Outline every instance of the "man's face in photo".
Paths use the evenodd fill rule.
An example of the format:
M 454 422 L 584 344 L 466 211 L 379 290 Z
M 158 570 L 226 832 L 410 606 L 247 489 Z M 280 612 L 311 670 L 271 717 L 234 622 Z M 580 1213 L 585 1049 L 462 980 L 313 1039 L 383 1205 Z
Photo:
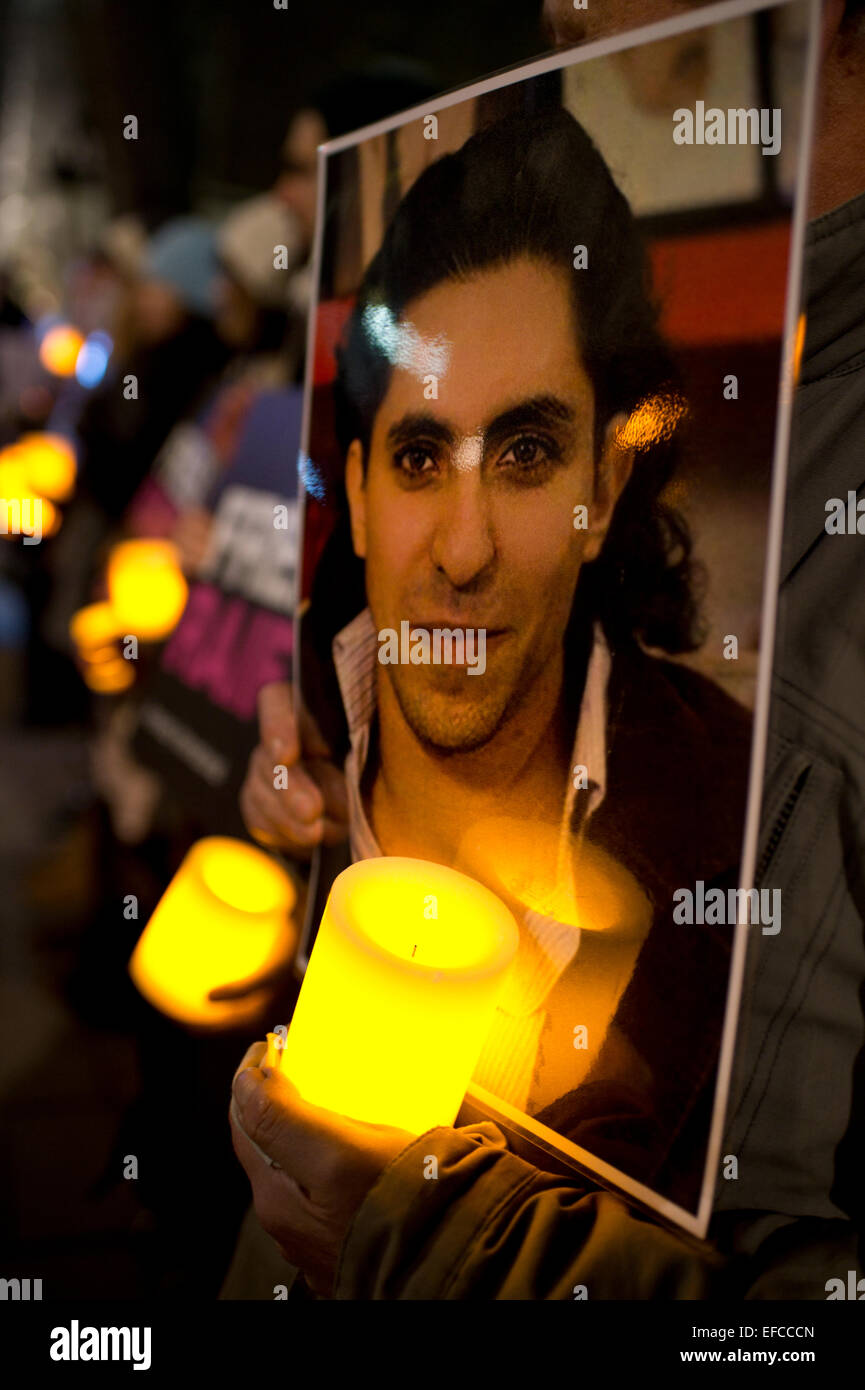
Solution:
M 605 428 L 596 465 L 594 392 L 578 344 L 570 277 L 565 269 L 522 258 L 459 280 L 444 281 L 408 307 L 402 318 L 423 341 L 447 344 L 449 359 L 435 399 L 425 399 L 422 376 L 404 367 L 395 367 L 373 425 L 365 476 L 361 442 L 352 443 L 346 465 L 355 551 L 365 559 L 367 600 L 378 632 L 408 620 L 412 628 L 486 629 L 486 668 L 472 677 L 465 666 L 393 664 L 380 668 L 392 683 L 404 718 L 419 740 L 440 749 L 465 750 L 479 747 L 526 706 L 540 678 L 561 680 L 563 639 L 581 566 L 596 558 L 630 468 L 630 456 L 615 448 L 614 435 L 625 419 L 620 415 Z M 588 527 L 576 530 L 574 511 L 580 505 L 588 509 Z

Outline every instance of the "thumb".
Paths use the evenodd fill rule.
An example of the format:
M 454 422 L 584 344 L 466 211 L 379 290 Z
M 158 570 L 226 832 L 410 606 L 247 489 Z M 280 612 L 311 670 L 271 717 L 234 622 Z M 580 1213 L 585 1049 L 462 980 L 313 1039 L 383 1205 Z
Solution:
M 244 1133 L 254 1146 L 306 1190 L 314 1186 L 321 1175 L 324 1152 L 339 1123 L 330 1112 L 304 1102 L 297 1089 L 281 1072 L 265 1071 L 253 1066 L 237 1072 L 232 1088 L 236 1116 Z
M 290 765 L 299 759 L 300 751 L 292 688 L 288 682 L 272 682 L 262 687 L 258 696 L 259 725 L 261 741 L 273 756 Z

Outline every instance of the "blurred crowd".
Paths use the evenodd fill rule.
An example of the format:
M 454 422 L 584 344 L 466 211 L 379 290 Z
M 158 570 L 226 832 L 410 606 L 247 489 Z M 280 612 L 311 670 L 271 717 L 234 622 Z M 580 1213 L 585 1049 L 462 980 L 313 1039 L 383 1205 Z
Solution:
M 49 1116 L 53 1144 L 72 1090 L 92 1099 L 102 1086 L 96 1055 L 107 1030 L 116 1065 L 114 1091 L 88 1129 L 82 1159 L 93 1187 L 83 1204 L 91 1253 L 103 1222 L 143 1241 L 125 1296 L 188 1281 L 190 1261 L 214 1255 L 202 1293 L 215 1293 L 247 1197 L 231 1150 L 221 1096 L 238 1054 L 238 1033 L 205 1040 L 156 1013 L 132 988 L 126 967 L 136 940 L 189 846 L 208 831 L 245 834 L 235 802 L 249 747 L 227 748 L 234 811 L 209 817 L 136 748 L 137 705 L 187 604 L 187 647 L 211 578 L 218 584 L 228 531 L 249 550 L 236 496 L 282 497 L 296 512 L 302 388 L 316 202 L 317 147 L 329 137 L 419 101 L 431 88 L 412 77 L 373 76 L 336 84 L 318 107 L 299 110 L 289 124 L 271 186 L 227 208 L 220 218 L 194 213 L 168 219 L 150 230 L 129 214 L 107 221 L 92 245 L 60 266 L 61 288 L 35 273 L 26 246 L 0 266 L 0 703 L 3 929 L 0 935 L 0 991 L 6 1011 L 8 1068 L 0 1075 L 10 1199 L 0 1216 L 0 1245 L 26 1264 L 35 1250 L 27 1185 L 39 1186 L 32 1107 Z M 296 551 L 283 566 L 254 565 L 253 591 L 275 622 L 259 621 L 257 665 L 246 651 L 244 700 L 222 701 L 254 735 L 257 686 L 290 674 L 290 629 L 298 529 L 280 539 Z M 112 575 L 131 544 L 152 567 L 146 585 L 152 605 L 163 590 L 174 596 L 152 624 L 125 621 Z M 193 1128 L 210 1155 L 195 1203 L 175 1180 L 176 1136 Z M 82 1201 L 80 1173 L 58 1186 L 41 1220 L 56 1241 L 72 1203 Z M 176 1064 L 191 1077 L 193 1098 L 166 1104 L 161 1079 Z M 60 1076 L 44 1052 L 49 1039 L 64 1046 L 78 1077 Z M 142 1179 L 133 1189 L 118 1180 L 125 1151 L 142 1157 Z M 105 1295 L 116 1278 L 111 1261 L 100 1260 L 89 1288 Z M 141 1209 L 100 1216 L 105 1201 Z M 223 1221 L 212 1222 L 213 1200 L 223 1204 Z

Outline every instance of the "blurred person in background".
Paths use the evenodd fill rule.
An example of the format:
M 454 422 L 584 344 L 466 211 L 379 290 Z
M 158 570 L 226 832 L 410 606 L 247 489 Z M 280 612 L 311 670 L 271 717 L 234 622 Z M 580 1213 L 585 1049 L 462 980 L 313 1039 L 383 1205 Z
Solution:
M 186 217 L 167 223 L 148 242 L 139 276 L 131 280 L 118 309 L 125 326 L 126 353 L 115 352 L 103 380 L 86 399 L 73 430 L 79 465 L 76 492 L 49 560 L 51 581 L 33 621 L 44 639 L 35 650 L 29 675 L 27 706 L 32 722 L 57 722 L 71 708 L 81 718 L 81 694 L 68 659 L 68 622 L 74 612 L 93 598 L 93 582 L 101 564 L 102 551 L 176 420 L 194 405 L 221 370 L 231 352 L 214 328 L 216 278 L 218 271 L 215 229 L 203 219 Z M 58 699 L 59 690 L 67 691 L 68 701 Z
M 216 229 L 203 219 L 187 217 L 166 224 L 150 239 L 140 280 L 132 290 L 130 313 L 133 342 L 126 361 L 116 363 L 111 376 L 90 400 L 78 427 L 81 456 L 81 491 L 111 521 L 119 519 L 176 420 L 195 402 L 224 366 L 230 351 L 215 329 L 217 260 Z
M 304 253 L 304 238 L 292 213 L 272 191 L 242 202 L 228 214 L 219 228 L 216 241 L 217 272 L 214 282 L 214 326 L 233 355 L 206 395 L 173 428 L 125 514 L 124 525 L 131 534 L 168 537 L 179 546 L 186 572 L 193 575 L 205 555 L 212 517 L 207 501 L 222 471 L 229 464 L 248 413 L 261 392 L 287 386 L 296 374 L 300 358 L 299 316 L 292 306 L 289 289 L 291 275 Z
M 324 115 L 316 108 L 304 108 L 293 117 L 282 148 L 282 165 L 275 191 L 292 213 L 301 238 L 303 253 L 301 262 L 293 272 L 289 288 L 290 301 L 294 310 L 304 321 L 310 305 L 312 289 L 311 281 L 312 271 L 311 258 L 317 206 L 317 148 L 330 137 Z

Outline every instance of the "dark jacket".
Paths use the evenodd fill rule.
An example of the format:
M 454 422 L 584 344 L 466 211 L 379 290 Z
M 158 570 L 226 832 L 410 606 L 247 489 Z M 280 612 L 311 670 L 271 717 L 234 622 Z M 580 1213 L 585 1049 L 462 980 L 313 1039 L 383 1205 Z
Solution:
M 674 891 L 703 882 L 706 889 L 736 887 L 742 842 L 751 734 L 751 715 L 716 685 L 687 667 L 647 656 L 635 647 L 616 652 L 610 677 L 606 797 L 587 827 L 587 838 L 627 868 L 648 895 L 654 912 L 651 928 L 597 1060 L 584 1083 L 535 1116 L 541 1122 L 679 1204 L 695 1211 L 703 1173 L 717 1057 L 728 986 L 732 930 L 729 926 L 685 925 L 673 921 Z M 553 1020 L 559 1011 L 574 1017 L 574 994 L 566 974 L 546 1005 Z M 580 962 L 578 953 L 572 969 L 577 986 Z M 572 1029 L 569 1025 L 561 1035 L 567 1049 Z

